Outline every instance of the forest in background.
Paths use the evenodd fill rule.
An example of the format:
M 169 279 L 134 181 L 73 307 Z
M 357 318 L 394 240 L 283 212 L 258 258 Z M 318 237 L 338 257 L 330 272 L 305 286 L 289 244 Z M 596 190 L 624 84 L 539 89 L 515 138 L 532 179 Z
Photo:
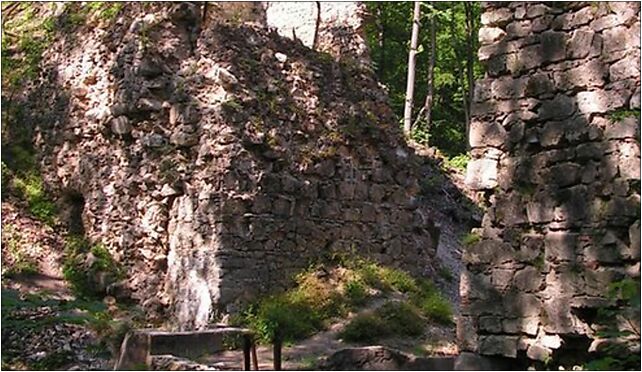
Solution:
M 448 2 L 422 2 L 417 57 L 414 100 L 412 120 L 414 124 L 411 134 L 412 139 L 420 143 L 436 147 L 450 158 L 465 158 L 467 149 L 466 131 L 471 93 L 474 81 L 484 75 L 477 57 L 480 2 Z M 408 59 L 413 17 L 413 2 L 368 2 L 367 6 L 370 18 L 365 30 L 375 70 L 379 79 L 389 90 L 390 103 L 402 122 L 407 80 Z M 426 117 L 426 98 L 432 89 L 433 93 L 430 123 Z M 434 64 L 430 61 L 434 53 Z M 430 80 L 431 68 L 433 76 Z

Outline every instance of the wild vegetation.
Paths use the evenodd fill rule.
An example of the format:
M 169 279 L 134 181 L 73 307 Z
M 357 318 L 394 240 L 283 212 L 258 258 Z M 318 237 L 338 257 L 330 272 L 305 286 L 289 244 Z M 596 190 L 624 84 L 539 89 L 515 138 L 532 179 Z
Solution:
M 371 313 L 357 315 L 347 326 L 342 336 L 351 341 L 374 341 L 388 336 L 399 335 L 417 336 L 423 332 L 424 324 L 430 322 L 445 324 L 452 322 L 452 307 L 430 281 L 413 277 L 404 271 L 383 266 L 367 259 L 356 257 L 342 257 L 330 263 L 312 265 L 310 269 L 296 276 L 296 286 L 285 292 L 264 298 L 249 307 L 234 321 L 254 329 L 261 342 L 271 343 L 277 336 L 286 342 L 293 342 L 307 337 L 327 327 L 331 321 L 347 316 L 377 299 L 386 299 L 395 294 L 401 296 L 399 300 L 387 300 L 383 306 Z

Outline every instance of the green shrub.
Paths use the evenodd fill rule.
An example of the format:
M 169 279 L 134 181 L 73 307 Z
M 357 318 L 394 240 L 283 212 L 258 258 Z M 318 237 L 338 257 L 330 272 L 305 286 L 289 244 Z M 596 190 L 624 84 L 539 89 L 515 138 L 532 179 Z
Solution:
M 345 341 L 350 342 L 360 342 L 365 343 L 374 342 L 391 334 L 391 331 L 388 325 L 379 315 L 371 313 L 367 313 L 358 315 L 348 323 L 342 332 L 340 332 L 339 337 Z
M 422 314 L 435 323 L 446 324 L 451 324 L 453 321 L 452 309 L 450 303 L 437 292 L 434 292 L 424 297 L 419 304 Z
M 71 235 L 67 237 L 65 244 L 65 254 L 63 264 L 63 275 L 66 281 L 70 283 L 75 293 L 82 298 L 94 298 L 100 295 L 95 285 L 95 275 L 99 272 L 106 272 L 110 274 L 113 279 L 119 279 L 123 277 L 123 273 L 122 269 L 113 259 L 110 253 L 102 244 L 91 245 L 87 240 L 80 236 Z M 93 259 L 90 266 L 85 265 L 89 254 L 93 255 Z
M 424 322 L 417 308 L 405 302 L 397 301 L 389 301 L 375 311 L 375 313 L 383 319 L 395 335 L 415 337 L 423 334 Z
M 284 342 L 291 342 L 311 335 L 316 331 L 320 330 L 322 326 L 322 321 L 318 313 L 313 310 L 309 305 L 305 303 L 292 301 L 286 293 L 280 295 L 272 296 L 262 300 L 256 305 L 247 310 L 242 316 L 243 322 L 251 328 L 256 333 L 258 340 L 272 344 L 278 333 Z
M 423 334 L 424 322 L 418 310 L 410 304 L 404 302 L 394 301 L 389 301 L 372 313 L 367 313 L 359 314 L 349 322 L 339 336 L 342 339 L 349 342 L 358 342 L 365 343 L 374 342 L 386 337 L 395 336 L 402 336 L 415 337 Z
M 467 246 L 471 246 L 481 241 L 481 237 L 477 234 L 473 233 L 467 233 L 462 237 L 461 241 L 462 245 Z
M 465 154 L 460 154 L 456 156 L 449 158 L 446 159 L 445 163 L 447 167 L 455 169 L 462 171 L 466 171 L 467 165 L 470 160 L 471 159 L 469 154 L 467 153 L 463 153 Z
M 345 288 L 345 294 L 349 302 L 354 306 L 356 306 L 364 304 L 367 298 L 367 292 L 365 287 L 363 283 L 359 280 L 351 280 L 346 283 Z
M 48 199 L 43 181 L 40 175 L 33 172 L 31 172 L 23 176 L 16 176 L 12 178 L 13 188 L 21 198 L 27 201 L 30 213 L 35 217 L 49 225 L 55 224 L 56 210 L 55 204 Z
M 380 267 L 379 270 L 380 280 L 383 285 L 392 289 L 400 292 L 405 293 L 418 290 L 417 284 L 414 278 L 411 277 L 408 273 L 398 269 L 384 267 Z

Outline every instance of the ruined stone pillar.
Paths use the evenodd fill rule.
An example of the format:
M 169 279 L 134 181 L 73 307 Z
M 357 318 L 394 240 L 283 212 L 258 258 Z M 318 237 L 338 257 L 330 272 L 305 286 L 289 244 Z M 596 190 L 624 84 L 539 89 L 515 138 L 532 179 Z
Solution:
M 461 314 L 457 329 L 460 350 L 464 353 L 457 367 L 483 367 L 490 357 L 517 358 L 527 366 L 537 361 L 563 364 L 564 355 L 572 350 L 577 364 L 588 360 L 612 340 L 601 339 L 599 333 L 609 327 L 598 315 L 601 308 L 622 308 L 615 326 L 622 331 L 632 327 L 639 333 L 639 309 L 630 312 L 617 286 L 639 284 L 640 272 L 640 33 L 640 4 L 631 2 L 606 3 L 586 2 L 558 3 L 484 2 L 481 20 L 479 57 L 487 71 L 475 87 L 470 137 L 472 156 L 467 172 L 467 184 L 484 195 L 487 205 L 477 243 L 467 247 L 463 255 L 465 267 L 461 277 Z M 622 340 L 639 351 L 639 339 Z

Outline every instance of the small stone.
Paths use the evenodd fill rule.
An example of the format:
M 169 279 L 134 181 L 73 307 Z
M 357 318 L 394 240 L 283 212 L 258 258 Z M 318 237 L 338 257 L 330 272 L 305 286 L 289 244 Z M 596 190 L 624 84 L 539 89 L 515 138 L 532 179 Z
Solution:
M 162 104 L 160 101 L 153 99 L 145 98 L 141 98 L 138 102 L 136 107 L 140 110 L 143 111 L 160 111 L 162 108 Z
M 604 91 L 600 90 L 601 91 L 591 91 L 581 92 L 577 94 L 577 103 L 579 111 L 586 115 L 597 113 L 606 113 L 609 109 L 609 100 L 608 93 Z
M 220 84 L 227 87 L 231 87 L 236 85 L 237 83 L 238 85 L 238 79 L 228 70 L 224 68 L 220 67 L 217 66 L 215 72 L 216 81 Z
M 551 350 L 547 348 L 537 344 L 535 344 L 530 346 L 527 350 L 527 357 L 533 360 L 546 361 L 550 358 L 551 354 Z
M 274 56 L 279 62 L 284 63 L 287 61 L 287 55 L 284 54 L 279 52 L 276 52 Z
M 129 120 L 126 116 L 120 116 L 111 120 L 111 126 L 112 132 L 113 132 L 118 135 L 125 135 L 129 134 L 132 130 L 132 126 L 130 125 Z

